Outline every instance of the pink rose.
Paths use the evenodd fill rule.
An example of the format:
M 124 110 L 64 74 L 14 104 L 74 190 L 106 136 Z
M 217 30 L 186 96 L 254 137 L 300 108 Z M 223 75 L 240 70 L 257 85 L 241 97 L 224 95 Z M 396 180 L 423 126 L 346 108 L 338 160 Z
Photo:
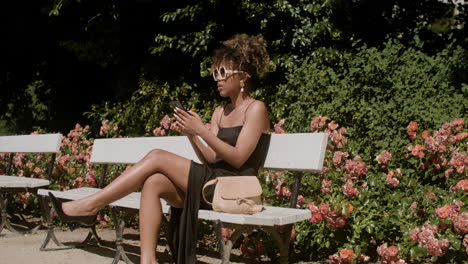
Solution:
M 388 163 L 392 158 L 392 157 L 391 153 L 386 150 L 385 150 L 381 152 L 376 158 L 377 161 L 382 164 L 388 164 Z
M 351 263 L 351 261 L 355 258 L 355 254 L 353 250 L 351 249 L 342 249 L 339 253 L 340 258 L 342 259 L 343 263 Z
M 280 120 L 277 124 L 274 125 L 274 130 L 276 134 L 283 134 L 287 133 L 280 127 L 285 123 L 285 120 L 284 119 Z

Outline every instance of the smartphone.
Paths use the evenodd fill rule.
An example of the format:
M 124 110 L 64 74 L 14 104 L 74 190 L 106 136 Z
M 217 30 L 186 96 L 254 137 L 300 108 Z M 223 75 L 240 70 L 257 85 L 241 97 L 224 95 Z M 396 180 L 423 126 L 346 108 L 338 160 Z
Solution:
M 188 112 L 188 110 L 181 104 L 179 100 L 174 100 L 176 101 L 171 101 L 170 104 L 173 109 L 177 108 L 176 107 L 186 112 Z

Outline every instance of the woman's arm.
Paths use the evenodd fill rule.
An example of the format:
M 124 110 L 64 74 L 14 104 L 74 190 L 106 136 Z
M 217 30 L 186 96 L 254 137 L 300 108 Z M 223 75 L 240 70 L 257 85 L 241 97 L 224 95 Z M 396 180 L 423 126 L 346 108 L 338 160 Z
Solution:
M 250 156 L 255 149 L 256 146 L 262 133 L 267 130 L 269 126 L 268 115 L 265 105 L 261 101 L 256 101 L 247 109 L 245 122 L 242 129 L 235 146 L 232 146 L 222 141 L 208 129 L 204 127 L 199 116 L 195 114 L 191 115 L 180 110 L 177 111 L 176 118 L 180 125 L 182 130 L 191 135 L 200 136 L 217 155 L 219 157 L 235 168 L 240 168 Z

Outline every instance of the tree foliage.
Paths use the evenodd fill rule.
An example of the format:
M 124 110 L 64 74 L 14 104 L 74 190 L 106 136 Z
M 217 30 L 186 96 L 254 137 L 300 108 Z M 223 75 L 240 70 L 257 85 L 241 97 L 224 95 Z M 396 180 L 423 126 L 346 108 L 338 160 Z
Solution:
M 15 3 L 11 8 L 2 10 L 7 40 L 3 55 L 0 84 L 5 92 L 1 98 L 2 116 L 16 132 L 27 131 L 34 125 L 64 132 L 75 121 L 67 121 L 67 116 L 82 122 L 88 122 L 81 113 L 89 110 L 92 104 L 99 104 L 103 101 L 124 103 L 130 99 L 135 91 L 141 88 L 142 80 L 152 82 L 167 83 L 172 87 L 189 85 L 200 100 L 198 104 L 203 105 L 213 94 L 207 79 L 210 53 L 223 40 L 236 33 L 262 34 L 266 37 L 273 60 L 269 75 L 256 96 L 277 93 L 276 85 L 284 80 L 284 75 L 288 69 L 302 63 L 318 48 L 326 48 L 339 52 L 345 50 L 353 51 L 357 41 L 370 47 L 382 48 L 388 39 L 397 39 L 407 47 L 411 46 L 430 54 L 443 50 L 447 44 L 454 42 L 462 46 L 466 43 L 465 6 L 449 4 L 434 0 L 408 1 L 391 0 L 383 4 L 366 0 L 347 1 L 337 0 L 255 1 L 239 0 L 233 1 L 215 0 L 163 2 L 147 0 L 135 1 L 44 0 L 25 6 Z M 42 82 L 45 90 L 49 91 L 47 97 L 41 102 L 47 107 L 45 120 L 37 119 L 32 113 L 37 110 L 23 102 L 32 100 L 26 90 L 28 85 L 37 81 Z M 73 91 L 74 103 L 70 103 L 69 92 Z M 29 39 L 34 39 L 35 45 L 28 47 Z M 40 92 L 35 98 L 43 98 Z

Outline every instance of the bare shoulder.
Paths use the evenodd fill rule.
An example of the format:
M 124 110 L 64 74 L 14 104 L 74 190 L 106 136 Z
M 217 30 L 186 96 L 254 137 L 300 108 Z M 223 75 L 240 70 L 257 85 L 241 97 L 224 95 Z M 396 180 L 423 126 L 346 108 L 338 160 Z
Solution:
M 248 124 L 252 124 L 256 126 L 262 127 L 262 131 L 265 133 L 269 132 L 270 126 L 269 117 L 267 108 L 263 101 L 255 100 L 248 108 L 246 112 L 246 116 L 245 123 Z
M 265 113 L 266 115 L 268 111 L 266 106 L 264 102 L 259 100 L 254 100 L 256 101 L 252 102 L 250 106 L 248 107 L 247 112 L 248 115 L 252 115 L 265 116 Z

